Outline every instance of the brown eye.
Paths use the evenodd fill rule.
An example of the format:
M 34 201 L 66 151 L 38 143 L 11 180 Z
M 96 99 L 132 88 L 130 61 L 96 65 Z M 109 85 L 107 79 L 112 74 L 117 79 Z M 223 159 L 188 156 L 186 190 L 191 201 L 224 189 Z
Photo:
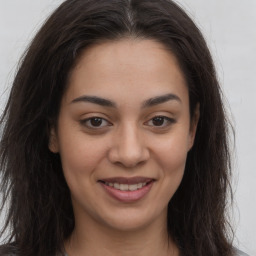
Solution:
M 155 116 L 155 117 L 149 120 L 146 124 L 150 126 L 162 128 L 165 127 L 167 127 L 172 124 L 176 122 L 173 118 L 171 118 L 164 116 Z
M 93 117 L 83 120 L 81 120 L 80 123 L 84 126 L 91 129 L 98 129 L 103 128 L 107 126 L 110 126 L 111 125 L 108 121 L 103 118 L 99 117 Z
M 97 127 L 101 126 L 103 120 L 101 119 L 103 118 L 99 118 L 95 117 L 97 118 L 91 118 L 89 121 L 91 125 L 92 126 Z
M 156 117 L 152 119 L 152 122 L 154 126 L 162 126 L 164 124 L 165 118 L 163 117 Z

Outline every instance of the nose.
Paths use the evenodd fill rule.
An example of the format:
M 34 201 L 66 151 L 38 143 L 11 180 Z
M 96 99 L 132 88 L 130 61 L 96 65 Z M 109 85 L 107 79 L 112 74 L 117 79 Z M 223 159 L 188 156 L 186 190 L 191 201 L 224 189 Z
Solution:
M 145 163 L 149 158 L 150 154 L 149 150 L 146 145 L 146 141 L 144 141 L 143 137 L 140 133 L 138 127 L 135 125 L 128 124 L 118 130 L 114 136 L 109 153 L 109 159 L 112 163 L 121 165 L 127 168 L 131 168 L 135 167 L 140 164 Z

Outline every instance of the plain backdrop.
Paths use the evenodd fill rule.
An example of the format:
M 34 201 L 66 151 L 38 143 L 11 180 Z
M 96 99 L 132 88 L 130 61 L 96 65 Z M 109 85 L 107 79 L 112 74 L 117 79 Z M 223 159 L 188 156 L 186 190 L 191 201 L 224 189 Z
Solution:
M 256 256 L 256 169 L 254 164 L 256 156 L 256 37 L 256 0 L 176 0 L 180 5 L 184 7 L 200 28 L 205 36 L 214 58 L 218 73 L 219 79 L 227 99 L 227 105 L 236 133 L 236 151 L 234 151 L 234 172 L 233 187 L 235 192 L 234 219 L 234 227 L 236 231 L 236 245 L 251 256 Z M 45 19 L 63 0 L 0 0 L 0 113 L 1 113 L 8 95 L 18 61 L 29 42 Z

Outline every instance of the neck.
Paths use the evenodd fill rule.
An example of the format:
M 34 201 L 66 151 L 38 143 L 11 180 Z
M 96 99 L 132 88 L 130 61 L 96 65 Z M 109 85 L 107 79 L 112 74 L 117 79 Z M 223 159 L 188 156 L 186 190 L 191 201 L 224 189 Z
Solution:
M 120 256 L 118 255 L 127 256 L 160 256 L 179 256 L 178 248 L 168 236 L 166 222 L 166 218 L 161 218 L 151 223 L 145 227 L 134 230 L 118 230 L 105 226 L 91 220 L 89 221 L 79 221 L 79 218 L 76 218 L 76 226 L 71 236 L 67 242 L 66 240 L 65 246 L 68 256 L 88 256 L 92 255 L 97 256 Z

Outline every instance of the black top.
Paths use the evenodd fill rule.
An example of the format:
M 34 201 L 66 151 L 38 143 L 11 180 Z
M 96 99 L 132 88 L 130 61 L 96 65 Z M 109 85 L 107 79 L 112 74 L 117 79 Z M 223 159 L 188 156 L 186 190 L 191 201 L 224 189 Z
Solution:
M 18 254 L 16 252 L 15 247 L 6 245 L 2 246 L 0 246 L 0 256 L 18 256 Z M 249 255 L 235 248 L 235 252 L 236 252 L 235 256 L 249 256 Z M 65 256 L 69 256 L 66 254 L 62 255 Z M 61 255 L 57 255 L 55 256 L 59 256 Z

